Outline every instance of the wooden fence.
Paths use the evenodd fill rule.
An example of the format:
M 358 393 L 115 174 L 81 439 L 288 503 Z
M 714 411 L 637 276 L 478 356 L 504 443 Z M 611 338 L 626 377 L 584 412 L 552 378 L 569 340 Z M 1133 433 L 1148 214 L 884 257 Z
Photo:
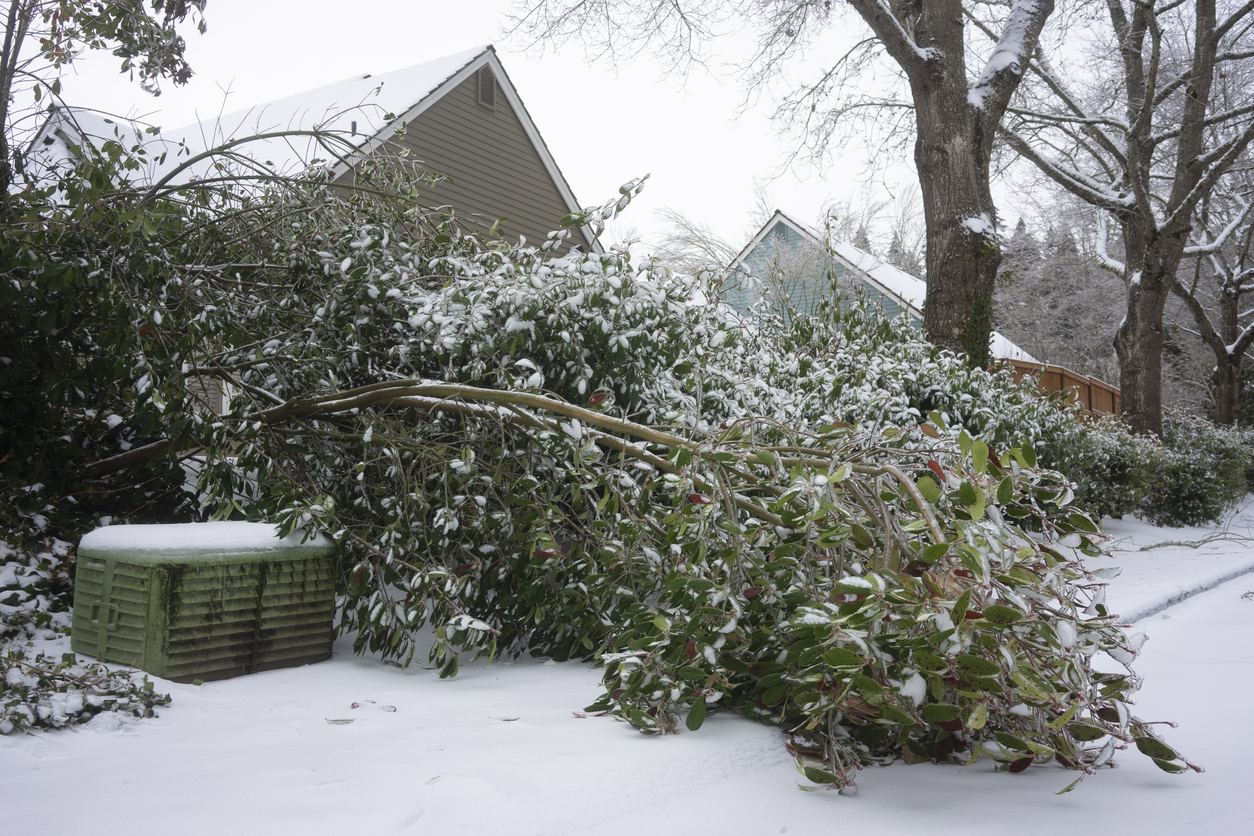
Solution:
M 1060 366 L 1009 359 L 1000 360 L 1013 368 L 1016 382 L 1028 376 L 1038 376 L 1038 386 L 1045 393 L 1067 392 L 1069 402 L 1082 404 L 1086 412 L 1101 415 L 1108 414 L 1119 415 L 1121 408 L 1121 397 L 1120 390 L 1100 380 L 1077 373 Z

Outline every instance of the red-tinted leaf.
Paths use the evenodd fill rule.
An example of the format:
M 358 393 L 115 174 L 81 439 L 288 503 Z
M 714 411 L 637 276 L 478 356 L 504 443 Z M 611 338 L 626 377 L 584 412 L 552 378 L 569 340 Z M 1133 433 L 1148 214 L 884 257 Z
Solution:
M 926 435 L 932 438 L 939 438 L 939 433 L 937 429 L 930 424 L 926 423 L 920 425 L 920 430 Z
M 940 728 L 948 731 L 955 732 L 962 730 L 963 726 L 963 722 L 959 717 L 954 719 L 937 723 L 936 725 Z
M 533 552 L 533 556 L 538 558 L 545 559 L 551 558 L 555 556 L 556 552 L 552 550 L 542 549 L 538 549 Z
M 750 599 L 757 596 L 763 591 L 763 587 L 749 587 L 744 589 L 743 594 L 745 598 Z
M 940 481 L 940 485 L 944 486 L 946 480 L 942 469 L 937 461 L 933 460 L 929 460 L 927 463 L 928 468 L 935 474 Z
M 686 653 L 688 658 L 691 659 L 695 657 L 697 653 L 695 644 L 692 640 L 688 640 L 685 647 Z
M 589 405 L 595 406 L 603 402 L 609 396 L 608 393 L 596 393 L 588 401 Z
M 693 493 L 688 495 L 689 501 L 695 504 L 708 504 L 713 500 L 700 494 Z
M 1018 773 L 1023 771 L 1033 764 L 1033 756 L 1027 756 L 1011 762 L 1008 771 L 1012 773 Z
M 968 620 L 975 620 L 983 618 L 983 612 L 976 610 L 972 610 L 968 609 L 964 614 L 964 618 Z

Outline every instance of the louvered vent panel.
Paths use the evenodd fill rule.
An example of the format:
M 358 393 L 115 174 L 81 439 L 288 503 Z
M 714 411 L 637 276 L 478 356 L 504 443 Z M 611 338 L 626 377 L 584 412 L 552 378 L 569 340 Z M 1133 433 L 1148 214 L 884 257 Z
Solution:
M 489 66 L 486 65 L 478 71 L 478 86 L 479 100 L 480 104 L 490 108 L 494 108 L 496 92 L 496 86 L 495 79 Z
M 177 681 L 209 680 L 330 659 L 336 566 L 332 547 L 326 542 L 258 552 L 223 554 L 189 554 L 146 547 L 142 552 L 94 551 L 85 544 L 79 550 L 72 643 L 73 650 L 111 662 L 135 665 L 152 674 Z

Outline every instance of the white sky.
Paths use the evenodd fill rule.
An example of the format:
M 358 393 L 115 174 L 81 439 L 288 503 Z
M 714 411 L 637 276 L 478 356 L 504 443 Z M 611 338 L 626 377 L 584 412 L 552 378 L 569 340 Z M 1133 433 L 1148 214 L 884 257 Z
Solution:
M 658 64 L 647 53 L 620 69 L 585 63 L 581 44 L 569 44 L 558 52 L 525 52 L 521 41 L 506 39 L 502 31 L 511 0 L 369 0 L 331 4 L 308 0 L 210 0 L 207 7 L 208 32 L 202 36 L 189 31 L 187 55 L 197 75 L 184 89 L 166 85 L 164 95 L 154 99 L 117 72 L 120 60 L 106 54 L 85 59 L 63 82 L 65 101 L 174 127 L 212 116 L 224 107 L 229 112 L 359 74 L 396 70 L 484 43 L 495 43 L 503 64 L 581 204 L 598 204 L 616 195 L 618 186 L 635 176 L 652 175 L 644 193 L 621 221 L 648 240 L 659 228 L 653 212 L 667 206 L 707 224 L 737 247 L 746 242 L 757 183 L 778 175 L 794 145 L 779 135 L 768 118 L 773 105 L 762 99 L 740 114 L 745 93 L 732 73 L 711 62 L 713 72 L 695 71 L 686 80 L 663 76 Z M 824 204 L 857 190 L 866 152 L 850 148 L 825 173 L 801 165 L 766 183 L 770 205 L 810 222 L 817 221 Z M 909 183 L 914 174 L 902 170 L 897 176 Z

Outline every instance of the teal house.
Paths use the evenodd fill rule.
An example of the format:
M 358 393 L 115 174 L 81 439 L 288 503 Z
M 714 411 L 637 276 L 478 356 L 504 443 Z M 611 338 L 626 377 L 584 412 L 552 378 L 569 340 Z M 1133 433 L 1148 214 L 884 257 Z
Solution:
M 926 282 L 899 269 L 848 243 L 829 240 L 827 236 L 777 210 L 729 265 L 723 277 L 723 301 L 740 313 L 746 313 L 758 299 L 785 297 L 794 310 L 805 312 L 819 299 L 834 292 L 851 297 L 861 294 L 891 317 L 905 314 L 917 328 L 922 329 Z M 999 333 L 994 331 L 991 345 L 994 357 L 1036 362 L 1034 358 Z

